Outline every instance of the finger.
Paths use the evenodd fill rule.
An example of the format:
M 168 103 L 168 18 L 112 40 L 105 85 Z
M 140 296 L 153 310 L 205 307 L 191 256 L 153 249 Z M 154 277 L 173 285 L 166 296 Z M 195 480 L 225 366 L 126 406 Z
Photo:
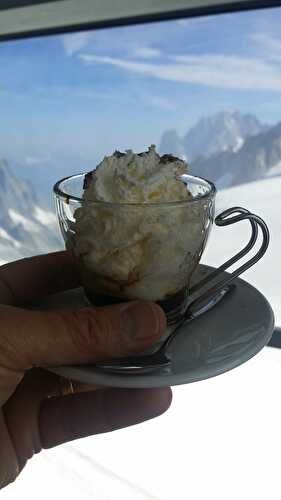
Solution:
M 171 388 L 160 388 L 158 389 L 109 389 L 58 398 L 53 398 L 43 401 L 39 415 L 39 433 L 41 437 L 41 444 L 43 448 L 49 448 L 73 440 L 96 434 L 108 432 L 137 424 L 160 415 L 169 408 L 172 398 Z
M 9 400 L 0 411 L 0 489 L 14 481 L 28 460 L 35 453 L 39 452 L 42 448 L 38 431 L 38 413 L 42 400 L 49 397 L 61 394 L 60 377 L 41 369 L 29 370 L 12 395 Z M 73 387 L 75 392 L 81 392 L 98 389 L 98 386 L 73 382 Z
M 19 473 L 19 468 L 15 451 L 13 444 L 12 444 L 10 435 L 6 425 L 5 418 L 0 408 L 0 444 L 1 442 L 0 451 L 0 490 L 6 486 L 16 478 Z
M 74 258 L 67 250 L 23 259 L 10 263 L 6 264 L 0 267 L 0 303 L 4 304 L 15 305 L 23 304 L 47 295 L 51 293 L 54 293 L 77 287 L 80 283 L 77 269 Z
M 41 444 L 38 429 L 38 411 L 43 400 L 48 397 L 55 397 L 59 395 L 58 384 L 58 377 L 50 372 L 40 369 L 36 369 L 28 371 L 9 399 L 4 405 L 2 409 L 11 442 L 16 456 L 18 467 L 18 473 L 22 470 L 28 459 L 41 450 Z
M 42 401 L 48 398 L 60 399 L 62 395 L 60 377 L 42 369 L 32 369 L 27 372 L 23 379 L 7 402 L 3 405 L 3 415 L 5 418 L 5 426 L 9 431 L 9 438 L 13 444 L 14 452 L 16 455 L 18 467 L 18 472 L 23 468 L 29 458 L 42 449 L 38 429 L 38 415 Z M 74 390 L 82 391 L 89 390 L 89 386 L 83 387 L 83 385 L 75 384 Z M 1 420 L 0 423 L 0 437 L 2 436 L 0 451 L 1 458 L 1 447 L 4 441 L 6 453 L 8 452 L 8 447 L 1 433 Z M 1 478 L 1 466 L 0 468 L 0 480 Z
M 6 306 L 0 306 L 1 329 L 0 334 L 0 363 L 13 370 L 25 370 L 37 366 L 43 367 L 85 363 L 91 363 L 108 358 L 125 356 L 132 353 L 141 351 L 159 341 L 166 329 L 166 319 L 163 310 L 157 305 L 153 303 L 137 301 L 133 301 L 125 304 L 96 308 L 91 307 L 72 311 L 32 311 Z

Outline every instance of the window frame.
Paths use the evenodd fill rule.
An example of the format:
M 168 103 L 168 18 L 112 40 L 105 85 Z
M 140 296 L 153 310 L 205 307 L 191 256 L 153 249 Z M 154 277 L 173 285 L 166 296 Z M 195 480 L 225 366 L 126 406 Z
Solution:
M 279 7 L 281 6 L 281 0 L 155 0 L 144 0 L 140 2 L 129 0 L 119 0 L 118 4 L 113 0 L 104 0 L 102 4 L 97 0 L 83 0 L 79 3 L 75 0 L 5 0 L 0 3 L 0 41 L 36 37 L 110 27 L 121 26 L 160 21 L 222 14 L 250 10 Z

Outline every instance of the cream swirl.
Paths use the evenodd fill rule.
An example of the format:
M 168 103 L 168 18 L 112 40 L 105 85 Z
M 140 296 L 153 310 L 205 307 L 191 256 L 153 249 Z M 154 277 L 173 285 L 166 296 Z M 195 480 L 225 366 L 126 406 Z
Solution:
M 188 199 L 190 195 L 184 184 L 178 180 L 179 176 L 187 173 L 187 165 L 184 161 L 169 155 L 158 156 L 154 145 L 151 145 L 147 152 L 137 154 L 130 150 L 125 153 L 121 153 L 117 151 L 111 156 L 105 157 L 95 170 L 87 175 L 84 196 L 84 200 L 97 200 L 118 203 L 132 203 L 165 202 L 178 201 Z
M 204 232 L 202 218 L 196 206 L 192 207 L 193 203 L 189 204 L 171 205 L 167 202 L 189 201 L 192 197 L 185 184 L 179 179 L 180 175 L 187 173 L 187 163 L 170 155 L 159 156 L 152 145 L 147 152 L 136 154 L 129 150 L 124 153 L 115 152 L 112 156 L 105 157 L 95 170 L 85 175 L 83 200 L 85 201 L 75 212 L 73 247 L 74 252 L 80 259 L 83 281 L 88 288 L 104 294 L 127 298 L 137 298 L 149 300 L 162 300 L 182 289 L 187 283 L 187 277 L 199 258 L 197 254 L 198 240 L 202 240 Z

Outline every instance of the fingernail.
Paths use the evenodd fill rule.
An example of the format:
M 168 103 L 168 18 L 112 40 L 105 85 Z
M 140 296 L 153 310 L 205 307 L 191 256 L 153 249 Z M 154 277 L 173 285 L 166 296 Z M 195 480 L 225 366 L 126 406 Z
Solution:
M 133 301 L 122 306 L 121 313 L 123 328 L 126 334 L 133 339 L 140 340 L 158 339 L 164 332 L 166 327 L 166 320 L 165 315 L 161 308 L 156 303 Z

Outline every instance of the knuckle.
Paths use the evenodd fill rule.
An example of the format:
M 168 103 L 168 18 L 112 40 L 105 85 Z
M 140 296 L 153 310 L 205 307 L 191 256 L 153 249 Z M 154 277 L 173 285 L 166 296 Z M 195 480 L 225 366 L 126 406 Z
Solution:
M 87 347 L 95 352 L 96 356 L 98 354 L 102 355 L 106 349 L 107 340 L 110 328 L 106 319 L 92 308 L 86 308 L 71 312 L 69 319 L 70 331 L 72 338 L 72 340 L 76 346 L 84 351 Z

